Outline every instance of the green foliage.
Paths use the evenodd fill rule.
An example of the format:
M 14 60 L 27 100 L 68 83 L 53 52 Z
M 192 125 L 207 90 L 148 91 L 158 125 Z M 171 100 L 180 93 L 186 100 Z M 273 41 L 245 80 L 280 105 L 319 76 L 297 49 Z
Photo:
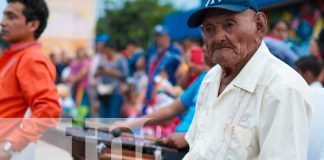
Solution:
M 146 48 L 151 41 L 153 40 L 154 36 L 154 28 L 156 24 L 162 23 L 164 16 L 170 13 L 176 11 L 170 4 L 162 5 L 156 0 L 133 0 L 131 1 L 125 1 L 121 9 L 107 9 L 106 12 L 106 17 L 105 17 L 97 22 L 97 33 L 107 33 L 111 35 L 112 40 L 116 43 L 119 48 L 124 48 L 127 42 L 131 38 L 137 38 L 141 41 L 144 48 Z
M 99 36 L 101 33 L 105 33 L 106 31 L 106 27 L 104 26 L 106 26 L 105 22 L 105 18 L 99 18 L 97 22 L 96 28 L 96 32 L 100 34 L 98 34 Z

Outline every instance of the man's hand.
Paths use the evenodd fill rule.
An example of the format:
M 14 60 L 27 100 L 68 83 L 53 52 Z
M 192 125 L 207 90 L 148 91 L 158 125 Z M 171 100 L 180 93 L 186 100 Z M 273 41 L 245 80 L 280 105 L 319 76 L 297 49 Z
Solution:
M 11 159 L 11 155 L 9 154 L 5 151 L 4 152 L 3 145 L 4 144 L 0 144 L 0 160 L 10 160 Z
M 124 121 L 118 121 L 109 126 L 109 131 L 112 131 L 116 129 L 120 129 L 122 132 L 126 132 L 131 130 L 131 129 L 128 123 Z
M 185 139 L 185 133 L 176 133 L 172 134 L 172 135 L 168 137 L 163 139 L 163 143 L 170 147 L 176 148 L 178 149 L 182 149 L 188 146 L 188 144 Z

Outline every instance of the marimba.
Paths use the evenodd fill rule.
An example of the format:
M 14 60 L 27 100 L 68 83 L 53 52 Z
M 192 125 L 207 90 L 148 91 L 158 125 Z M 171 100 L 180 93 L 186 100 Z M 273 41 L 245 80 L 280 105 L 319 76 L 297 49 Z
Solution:
M 157 141 L 148 140 L 144 138 L 137 137 L 129 134 L 122 134 L 116 137 L 117 136 L 111 133 L 104 129 L 96 129 L 90 128 L 78 127 L 72 126 L 74 127 L 66 127 L 65 131 L 61 129 L 51 129 L 43 135 L 42 139 L 61 148 L 71 152 L 73 159 L 77 160 L 94 159 L 88 156 L 98 155 L 96 157 L 100 160 L 120 159 L 125 160 L 132 160 L 136 158 L 144 160 L 181 160 L 188 151 L 188 148 L 181 150 L 176 149 L 167 147 Z M 64 139 L 68 138 L 68 137 L 72 138 L 72 146 L 69 146 Z M 53 136 L 58 137 L 53 140 Z

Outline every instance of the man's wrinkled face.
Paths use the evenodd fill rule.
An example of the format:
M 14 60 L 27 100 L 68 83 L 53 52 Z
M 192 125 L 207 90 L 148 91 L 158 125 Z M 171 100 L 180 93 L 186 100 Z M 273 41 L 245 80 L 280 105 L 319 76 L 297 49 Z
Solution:
M 206 45 L 207 49 L 207 54 L 213 63 L 219 64 L 223 67 L 229 67 L 234 66 L 239 63 L 243 60 L 248 56 L 252 54 L 255 49 L 255 45 L 252 44 L 256 42 L 256 36 L 257 32 L 254 15 L 256 13 L 250 10 L 238 13 L 221 10 L 212 10 L 207 13 L 204 19 L 202 25 L 202 29 L 204 37 L 204 41 Z
M 22 3 L 18 2 L 13 2 L 15 3 L 9 3 L 5 9 L 3 13 L 4 14 L 3 18 L 1 22 L 2 32 L 1 38 L 5 41 L 11 43 L 22 41 L 27 38 L 30 34 L 30 22 L 26 23 L 26 19 L 24 15 L 23 14 L 24 6 Z

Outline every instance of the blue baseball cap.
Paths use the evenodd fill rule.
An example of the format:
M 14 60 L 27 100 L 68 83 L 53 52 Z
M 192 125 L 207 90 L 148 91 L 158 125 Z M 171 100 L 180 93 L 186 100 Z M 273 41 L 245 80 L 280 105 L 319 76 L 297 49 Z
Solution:
M 258 12 L 258 7 L 255 1 L 253 0 L 208 0 L 204 8 L 202 8 L 193 13 L 189 18 L 187 22 L 187 25 L 192 28 L 193 28 L 197 27 L 201 25 L 204 17 L 208 11 L 215 9 L 221 9 L 230 11 L 235 12 L 240 12 L 250 9 L 255 10 L 253 11 Z
M 95 43 L 100 43 L 101 42 L 105 43 L 109 41 L 110 37 L 110 36 L 106 34 L 103 34 L 99 35 L 97 38 L 96 36 Z
M 155 35 L 168 35 L 169 33 L 167 29 L 165 27 L 161 25 L 157 25 L 156 27 L 155 25 L 154 32 L 155 30 Z

